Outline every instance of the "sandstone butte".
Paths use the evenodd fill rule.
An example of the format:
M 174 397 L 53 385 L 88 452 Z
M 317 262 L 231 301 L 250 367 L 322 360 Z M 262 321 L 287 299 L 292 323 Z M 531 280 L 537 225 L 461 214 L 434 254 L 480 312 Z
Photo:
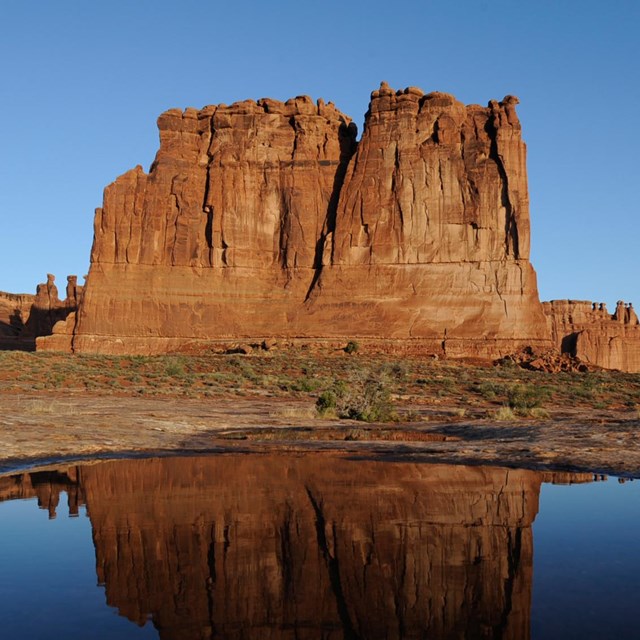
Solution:
M 538 351 L 556 345 L 595 365 L 640 372 L 640 325 L 630 305 L 612 315 L 590 303 L 566 301 L 540 303 L 535 272 L 529 260 L 530 226 L 525 147 L 513 95 L 485 106 L 460 104 L 452 95 L 411 88 L 395 92 L 384 82 L 372 95 L 360 142 L 354 124 L 332 104 L 302 96 L 283 102 L 270 99 L 165 112 L 159 117 L 160 148 L 148 174 L 138 165 L 106 188 L 102 208 L 96 210 L 90 268 L 79 309 L 54 327 L 52 336 L 37 338 L 37 349 L 118 354 L 153 354 L 238 340 L 339 341 L 355 339 L 374 349 L 462 357 L 499 357 L 529 346 Z

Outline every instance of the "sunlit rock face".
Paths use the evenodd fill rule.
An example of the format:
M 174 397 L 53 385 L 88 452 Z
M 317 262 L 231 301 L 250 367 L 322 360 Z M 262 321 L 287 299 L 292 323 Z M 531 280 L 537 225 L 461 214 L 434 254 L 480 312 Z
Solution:
M 495 637 L 521 639 L 529 637 L 530 589 L 532 558 L 531 524 L 537 511 L 541 474 L 509 470 L 348 461 L 324 457 L 266 456 L 258 460 L 233 456 L 210 459 L 170 460 L 107 464 L 83 468 L 80 475 L 93 527 L 99 581 L 105 584 L 108 602 L 137 624 L 151 616 L 162 638 L 419 638 Z
M 282 103 L 271 99 L 165 112 L 159 119 L 160 149 L 148 175 L 138 166 L 106 188 L 103 207 L 97 210 L 91 268 L 77 323 L 66 330 L 67 347 L 79 352 L 140 353 L 162 352 L 191 343 L 240 338 L 363 339 L 396 341 L 421 352 L 494 356 L 514 351 L 522 345 L 550 344 L 548 330 L 538 298 L 535 272 L 529 262 L 529 212 L 525 151 L 513 96 L 481 106 L 465 106 L 450 95 L 411 88 L 396 92 L 383 83 L 372 95 L 361 142 L 356 142 L 355 125 L 332 105 L 302 97 Z M 61 349 L 61 339 L 39 341 L 38 349 Z

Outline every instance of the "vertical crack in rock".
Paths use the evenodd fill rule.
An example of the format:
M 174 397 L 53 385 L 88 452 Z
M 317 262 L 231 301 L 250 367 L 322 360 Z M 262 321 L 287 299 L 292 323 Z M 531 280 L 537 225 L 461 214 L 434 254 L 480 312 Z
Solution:
M 215 210 L 213 206 L 209 201 L 210 193 L 211 169 L 214 157 L 214 155 L 211 150 L 211 146 L 215 135 L 214 120 L 213 112 L 208 118 L 209 122 L 209 139 L 206 150 L 207 160 L 207 164 L 205 174 L 205 181 L 203 195 L 202 210 L 206 217 L 204 232 L 207 249 L 207 257 L 206 266 L 210 267 L 214 266 L 214 252 L 213 231 Z
M 508 309 L 507 300 L 504 298 L 500 289 L 501 285 L 499 280 L 500 276 L 497 268 L 494 264 L 495 286 L 496 292 L 503 305 L 504 309 L 504 313 L 508 318 Z
M 348 124 L 342 123 L 339 127 L 338 131 L 340 150 L 340 157 L 334 176 L 331 194 L 328 202 L 324 225 L 316 243 L 313 264 L 314 274 L 304 299 L 305 303 L 309 301 L 319 281 L 323 267 L 323 257 L 326 251 L 325 244 L 329 241 L 333 244 L 336 224 L 338 204 L 349 166 L 352 162 L 357 163 L 357 154 L 358 142 L 356 141 L 357 129 L 353 123 Z M 331 251 L 331 262 L 333 262 L 333 245 Z
M 209 253 L 213 248 L 213 220 L 214 214 L 213 207 L 209 207 L 205 212 L 206 217 L 205 230 L 205 240 Z
M 493 638 L 496 640 L 503 638 L 508 625 L 511 612 L 513 608 L 513 601 L 515 584 L 520 565 L 522 546 L 522 530 L 519 526 L 514 532 L 510 527 L 507 531 L 507 554 L 508 572 L 504 584 L 504 607 L 501 613 L 499 622 L 493 629 Z
M 515 259 L 519 259 L 520 255 L 518 233 L 515 208 L 510 198 L 509 189 L 509 178 L 505 167 L 504 160 L 499 148 L 498 142 L 499 116 L 498 111 L 500 107 L 495 101 L 492 101 L 492 108 L 493 112 L 492 117 L 487 120 L 486 131 L 490 138 L 490 145 L 489 156 L 496 164 L 501 180 L 501 203 L 505 210 L 505 237 L 504 241 L 505 253 L 507 257 L 511 256 Z
M 167 226 L 165 233 L 165 247 L 170 251 L 170 263 L 174 266 L 179 264 L 177 255 L 176 254 L 176 247 L 178 238 L 179 220 L 181 213 L 179 198 L 176 192 L 176 182 L 181 177 L 177 175 L 171 179 L 171 188 L 170 193 L 175 211 L 175 217 L 173 221 L 173 236 L 172 243 L 168 235 L 169 230 Z
M 338 558 L 338 544 L 336 534 L 335 523 L 333 526 L 334 548 L 334 556 L 331 555 L 326 535 L 326 522 L 323 510 L 323 505 L 315 499 L 309 487 L 305 487 L 309 499 L 316 516 L 316 531 L 318 546 L 326 565 L 332 590 L 335 598 L 337 610 L 341 621 L 345 640 L 358 640 L 359 637 L 354 628 L 349 613 L 348 607 L 342 587 L 340 573 L 340 566 Z

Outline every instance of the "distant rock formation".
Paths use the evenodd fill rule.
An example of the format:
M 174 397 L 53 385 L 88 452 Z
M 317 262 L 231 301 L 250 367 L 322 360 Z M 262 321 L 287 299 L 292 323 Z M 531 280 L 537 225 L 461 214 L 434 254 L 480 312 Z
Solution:
M 632 304 L 618 301 L 614 314 L 609 314 L 605 304 L 586 301 L 564 300 L 555 300 L 543 303 L 553 341 L 562 352 L 567 353 L 587 363 L 610 369 L 617 369 L 629 372 L 640 372 L 640 324 Z
M 103 207 L 96 212 L 94 241 L 84 300 L 76 319 L 51 338 L 41 339 L 37 348 L 110 353 L 163 353 L 190 343 L 263 338 L 390 341 L 411 350 L 458 356 L 500 356 L 526 345 L 550 346 L 549 333 L 538 297 L 535 273 L 529 261 L 529 207 L 524 143 L 512 95 L 486 106 L 465 106 L 446 93 L 424 93 L 414 87 L 395 92 L 384 83 L 372 95 L 361 142 L 356 141 L 356 126 L 331 104 L 299 97 L 284 103 L 269 99 L 163 113 L 159 118 L 160 148 L 148 175 L 138 166 L 106 187 Z
M 537 513 L 541 482 L 591 482 L 593 474 L 557 474 L 508 469 L 348 460 L 327 456 L 273 455 L 247 456 L 243 454 L 110 462 L 0 479 L 0 500 L 37 495 L 40 506 L 54 518 L 61 491 L 67 492 L 70 512 L 77 513 L 79 504 L 86 503 L 92 526 L 98 583 L 105 586 L 107 603 L 136 624 L 145 624 L 150 617 L 163 640 L 221 637 L 228 638 L 493 638 L 529 639 L 533 550 L 532 524 Z
M 55 284 L 55 276 L 47 273 L 47 281 L 37 286 L 36 295 L 26 294 L 15 294 L 0 292 L 0 348 L 34 348 L 37 337 L 51 335 L 56 324 L 65 320 L 70 314 L 75 312 L 80 302 L 83 288 L 77 284 L 77 277 L 73 275 L 67 277 L 66 299 L 60 300 L 57 286 Z

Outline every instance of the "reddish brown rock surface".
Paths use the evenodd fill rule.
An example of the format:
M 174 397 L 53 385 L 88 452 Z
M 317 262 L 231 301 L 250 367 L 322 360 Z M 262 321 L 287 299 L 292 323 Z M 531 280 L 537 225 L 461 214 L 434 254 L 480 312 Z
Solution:
M 160 149 L 148 175 L 138 166 L 106 188 L 103 207 L 96 212 L 94 242 L 84 301 L 75 320 L 52 338 L 40 340 L 37 348 L 114 353 L 156 353 L 211 340 L 276 338 L 393 340 L 416 349 L 458 356 L 472 355 L 499 356 L 526 345 L 550 346 L 548 329 L 537 294 L 536 277 L 529 260 L 529 216 L 525 152 L 513 96 L 485 107 L 464 105 L 445 93 L 426 94 L 414 87 L 395 93 L 385 83 L 372 96 L 362 140 L 357 144 L 355 126 L 331 104 L 300 97 L 283 103 L 268 99 L 194 109 L 168 111 L 159 118 Z
M 554 342 L 563 352 L 578 358 L 583 362 L 605 368 L 640 373 L 640 324 L 632 304 L 619 301 L 613 314 L 609 314 L 605 304 L 586 301 L 561 300 L 542 303 Z

